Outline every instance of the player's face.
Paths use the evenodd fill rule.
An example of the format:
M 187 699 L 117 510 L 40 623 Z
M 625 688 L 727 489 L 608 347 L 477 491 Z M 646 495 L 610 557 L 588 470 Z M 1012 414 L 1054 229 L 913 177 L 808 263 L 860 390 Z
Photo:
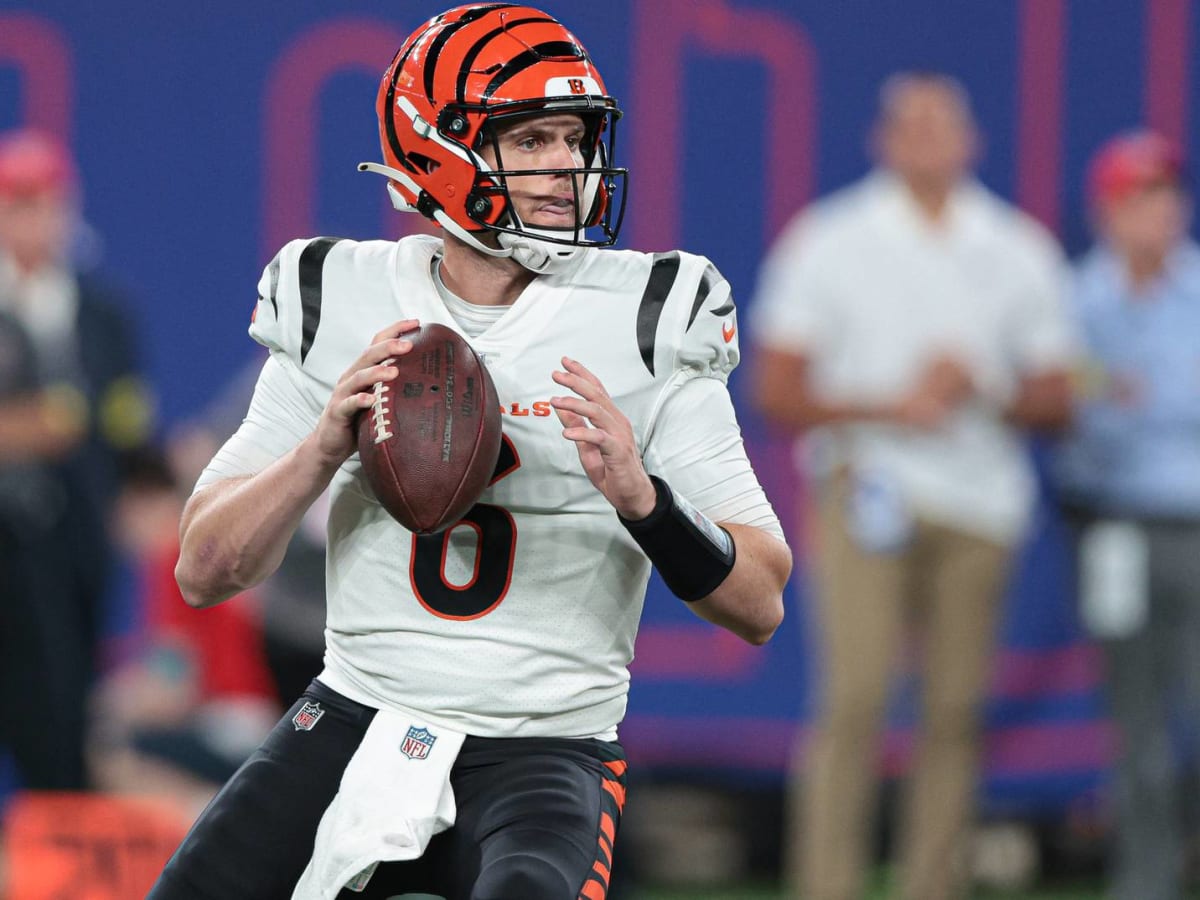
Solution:
M 481 153 L 490 166 L 508 171 L 548 169 L 580 170 L 585 166 L 581 147 L 586 129 L 580 116 L 569 114 L 553 114 L 522 119 L 497 126 L 496 142 L 499 148 L 499 160 L 494 146 L 486 141 Z M 582 177 L 564 172 L 560 174 L 538 174 L 526 176 L 508 176 L 507 181 L 510 198 L 521 221 L 530 226 L 574 230 L 577 222 L 576 197 L 582 186 Z

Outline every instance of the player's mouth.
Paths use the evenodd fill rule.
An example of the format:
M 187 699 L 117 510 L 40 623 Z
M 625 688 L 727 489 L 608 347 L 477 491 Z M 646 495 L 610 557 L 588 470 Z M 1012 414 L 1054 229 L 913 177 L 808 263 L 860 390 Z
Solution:
M 572 194 L 561 196 L 543 197 L 538 199 L 535 211 L 541 217 L 546 217 L 552 220 L 573 223 L 576 212 L 574 198 Z
M 548 194 L 517 196 L 511 197 L 520 212 L 521 219 L 528 225 L 545 228 L 575 230 L 578 222 L 574 194 L 569 192 L 561 194 Z

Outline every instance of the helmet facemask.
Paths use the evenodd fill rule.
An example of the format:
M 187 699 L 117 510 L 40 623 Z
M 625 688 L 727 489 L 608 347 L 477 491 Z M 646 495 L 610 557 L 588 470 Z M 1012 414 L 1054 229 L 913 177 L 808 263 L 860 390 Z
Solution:
M 477 224 L 498 234 L 501 245 L 510 244 L 505 236 L 526 237 L 566 247 L 604 247 L 615 242 L 624 215 L 627 170 L 612 167 L 609 163 L 615 144 L 616 123 L 620 113 L 614 109 L 582 108 L 556 104 L 553 99 L 535 113 L 525 110 L 494 112 L 488 116 L 476 142 L 478 152 L 489 148 L 496 164 L 491 168 L 481 159 L 479 184 L 467 206 L 468 213 Z M 565 114 L 578 116 L 585 126 L 579 146 L 582 165 L 572 168 L 510 168 L 506 166 L 500 138 L 507 126 L 515 127 L 521 122 L 533 117 Z M 561 177 L 570 185 L 574 218 L 572 225 L 555 227 L 523 222 L 513 198 L 513 190 L 527 177 Z M 498 205 L 505 211 L 499 219 L 486 214 Z

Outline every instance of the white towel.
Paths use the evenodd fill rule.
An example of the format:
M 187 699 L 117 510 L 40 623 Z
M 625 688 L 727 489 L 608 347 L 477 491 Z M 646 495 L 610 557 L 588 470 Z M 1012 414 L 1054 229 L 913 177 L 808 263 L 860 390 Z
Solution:
M 466 735 L 440 727 L 432 728 L 411 716 L 387 710 L 378 711 L 343 774 L 339 790 L 320 821 L 311 858 L 292 895 L 292 900 L 331 900 L 347 885 L 361 891 L 378 863 L 414 859 L 421 856 L 433 835 L 454 825 L 456 810 L 450 779 L 451 769 Z

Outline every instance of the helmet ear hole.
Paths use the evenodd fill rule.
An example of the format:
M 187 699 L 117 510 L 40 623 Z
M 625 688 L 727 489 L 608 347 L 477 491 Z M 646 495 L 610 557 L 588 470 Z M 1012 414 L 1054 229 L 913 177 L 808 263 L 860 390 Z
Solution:
M 440 162 L 432 158 L 419 153 L 411 152 L 407 154 L 408 160 L 426 174 L 432 174 L 441 166 Z

